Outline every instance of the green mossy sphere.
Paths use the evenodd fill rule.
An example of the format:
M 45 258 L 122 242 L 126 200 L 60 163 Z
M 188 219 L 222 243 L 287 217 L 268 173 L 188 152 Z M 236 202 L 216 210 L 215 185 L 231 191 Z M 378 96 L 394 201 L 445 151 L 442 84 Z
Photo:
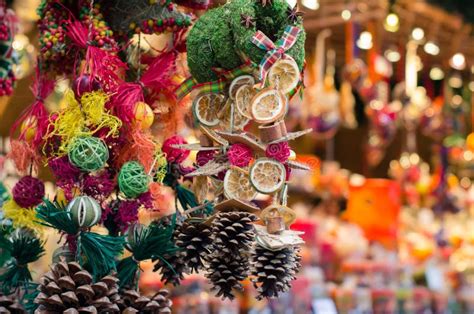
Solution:
M 295 45 L 287 51 L 288 55 L 294 58 L 300 69 L 302 70 L 305 56 L 304 51 L 305 34 L 301 20 L 293 23 L 288 17 L 288 3 L 284 0 L 275 0 L 263 7 L 259 1 L 253 0 L 233 0 L 223 6 L 206 12 L 194 25 L 187 38 L 187 46 L 188 66 L 193 77 L 199 82 L 206 82 L 218 79 L 216 75 L 212 70 L 213 67 L 220 67 L 226 69 L 234 69 L 243 63 L 238 53 L 242 53 L 251 59 L 255 64 L 259 64 L 265 55 L 266 51 L 258 47 L 250 41 L 258 29 L 275 42 L 282 37 L 286 25 L 293 25 L 303 30 L 299 35 Z M 241 22 L 242 15 L 253 17 L 257 25 L 247 28 Z
M 191 30 L 187 40 L 187 47 L 188 65 L 194 78 L 200 82 L 211 81 L 218 78 L 212 70 L 215 67 L 230 69 L 237 67 L 241 64 L 241 60 L 234 50 L 232 33 L 228 21 L 228 11 L 225 6 L 210 10 L 199 19 Z

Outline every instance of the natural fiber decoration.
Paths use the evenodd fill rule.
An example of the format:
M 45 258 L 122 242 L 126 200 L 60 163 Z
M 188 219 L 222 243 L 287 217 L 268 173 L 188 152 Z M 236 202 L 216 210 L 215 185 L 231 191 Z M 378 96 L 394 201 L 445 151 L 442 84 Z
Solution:
M 36 149 L 44 139 L 49 123 L 49 116 L 44 104 L 44 99 L 53 91 L 55 83 L 53 80 L 50 80 L 40 73 L 39 64 L 36 69 L 36 73 L 35 80 L 31 86 L 31 90 L 36 99 L 34 103 L 27 108 L 15 122 L 12 127 L 10 133 L 10 138 L 14 138 L 14 134 L 17 129 L 20 128 L 20 133 L 18 137 L 21 140 L 31 141 L 32 147 Z
M 170 76 L 175 69 L 176 54 L 173 52 L 165 52 L 156 57 L 136 83 L 129 82 L 119 85 L 117 91 L 111 98 L 111 104 L 114 113 L 125 123 L 130 124 L 136 120 L 136 105 L 140 102 L 146 102 L 144 94 L 156 94 L 166 90 L 172 90 L 176 85 Z
M 77 180 L 81 172 L 82 171 L 70 163 L 68 156 L 62 156 L 48 161 L 48 165 L 53 174 L 56 178 L 61 180 L 68 179 Z
M 290 148 L 287 142 L 278 142 L 280 143 L 276 143 L 268 145 L 265 153 L 267 157 L 272 158 L 282 163 L 286 162 L 290 156 Z
M 153 135 L 149 132 L 144 132 L 139 129 L 132 129 L 130 130 L 126 130 L 122 136 L 126 142 L 125 144 L 120 147 L 119 152 L 115 164 L 116 167 L 120 167 L 130 160 L 137 160 L 141 164 L 142 164 L 146 172 L 149 172 L 154 162 L 157 146 L 153 139 Z
M 24 208 L 20 206 L 12 199 L 10 199 L 3 203 L 2 209 L 4 214 L 6 218 L 10 219 L 14 228 L 27 228 L 32 230 L 41 231 L 42 227 L 40 224 L 38 224 L 35 218 L 36 217 L 35 210 L 31 208 Z
M 0 258 L 0 268 L 1 266 L 2 268 L 6 261 L 10 260 L 10 253 L 8 249 L 6 248 L 10 246 L 9 238 L 14 229 L 13 227 L 14 226 L 2 224 L 6 221 L 0 221 L 1 226 L 0 231 L 0 253 L 1 251 Z M 3 217 L 2 220 L 4 219 Z
M 132 224 L 138 221 L 138 215 L 140 206 L 141 206 L 139 201 L 134 199 L 135 200 L 127 200 L 121 201 L 117 211 L 114 216 L 114 221 L 116 225 L 120 230 L 121 232 L 125 232 L 129 227 Z
M 167 173 L 168 163 L 166 159 L 166 157 L 161 151 L 155 156 L 156 162 L 154 167 L 154 171 L 153 180 L 158 183 L 163 183 L 163 181 Z
M 20 179 L 15 185 L 12 190 L 12 195 L 13 199 L 18 205 L 22 207 L 27 208 L 33 207 L 41 203 L 45 195 L 45 190 L 44 183 L 40 180 L 31 176 L 25 176 Z
M 151 182 L 149 186 L 149 190 L 152 200 L 152 204 L 153 208 L 151 208 L 155 211 L 158 211 L 167 207 L 166 197 L 164 195 L 163 186 L 160 184 L 155 182 Z
M 91 136 L 87 137 L 86 136 L 82 136 L 74 139 L 70 147 L 68 154 L 69 159 L 72 164 L 78 168 L 84 171 L 96 171 L 102 169 L 105 165 L 109 157 L 109 153 L 108 149 L 106 145 L 101 139 Z
M 36 151 L 30 145 L 30 144 L 24 141 L 16 140 L 12 140 L 10 143 L 11 149 L 7 156 L 7 158 L 11 159 L 14 163 L 17 171 L 22 174 L 27 173 L 31 170 L 36 171 L 40 162 L 40 157 Z
M 169 291 L 165 289 L 161 289 L 153 295 L 149 297 L 142 295 L 135 289 L 131 289 L 129 290 L 123 291 L 120 293 L 121 297 L 117 302 L 118 306 L 121 311 L 120 313 L 153 313 L 168 314 L 172 313 L 171 308 L 173 303 L 169 297 Z
M 191 23 L 191 16 L 177 10 L 176 4 L 169 0 L 161 1 L 139 0 L 117 0 L 112 2 L 108 1 L 100 1 L 104 8 L 104 14 L 106 14 L 106 19 L 112 27 L 113 31 L 121 35 L 130 35 L 141 32 L 148 34 L 161 33 L 167 31 L 176 31 L 180 29 L 188 27 Z
M 123 253 L 124 237 L 114 237 L 107 235 L 102 235 L 92 232 L 88 232 L 78 228 L 72 219 L 70 213 L 64 210 L 46 199 L 44 203 L 37 207 L 36 211 L 36 215 L 42 225 L 53 228 L 65 233 L 77 241 L 77 246 L 76 255 L 77 259 L 81 265 L 87 265 L 97 279 L 115 269 L 114 259 Z
M 7 248 L 12 258 L 7 264 L 5 271 L 0 277 L 0 282 L 2 283 L 2 287 L 4 291 L 12 292 L 23 286 L 32 280 L 31 274 L 27 264 L 37 261 L 44 253 L 44 243 L 37 237 L 34 234 L 31 230 L 23 229 L 18 229 L 12 236 L 10 240 L 10 244 Z
M 153 224 L 149 226 L 145 226 L 140 224 L 130 226 L 127 237 L 127 248 L 133 255 L 119 261 L 117 265 L 118 277 L 120 280 L 120 287 L 131 287 L 138 284 L 137 280 L 139 269 L 139 262 L 155 258 L 161 259 L 170 254 L 174 254 L 178 248 L 174 244 L 172 240 L 173 232 L 173 228 L 171 225 L 166 227 L 165 226 Z
M 93 45 L 89 45 L 89 29 L 86 25 L 78 21 L 71 21 L 67 27 L 67 35 L 72 41 L 73 45 L 86 50 L 85 65 L 80 74 L 83 75 L 87 73 L 92 77 L 98 80 L 101 84 L 102 89 L 107 92 L 115 92 L 118 85 L 122 84 L 124 80 L 118 75 L 127 68 L 126 64 L 121 61 L 119 57 L 114 53 L 117 51 L 107 51 Z
M 113 177 L 106 171 L 105 171 L 97 175 L 90 174 L 83 179 L 82 184 L 82 189 L 83 193 L 96 199 L 102 201 L 109 197 L 115 188 L 115 181 Z
M 187 144 L 187 141 L 182 137 L 178 135 L 175 135 L 171 137 L 166 139 L 163 143 L 162 147 L 162 151 L 165 155 L 166 153 L 166 158 L 169 163 L 173 162 L 176 163 L 180 163 L 182 162 L 189 156 L 190 152 L 190 150 L 173 147 L 175 145 L 183 144 Z
M 253 151 L 248 145 L 241 143 L 236 143 L 232 145 L 231 145 L 228 151 L 227 152 L 227 156 L 231 165 L 239 167 L 245 167 L 249 165 L 251 160 L 253 157 Z
M 135 161 L 131 161 L 124 164 L 121 169 L 118 178 L 118 184 L 121 192 L 125 194 L 128 198 L 134 198 L 147 191 L 150 180 L 149 176 L 146 173 L 143 166 L 139 163 Z
M 51 138 L 57 136 L 61 138 L 61 142 L 56 151 L 51 153 L 57 156 L 63 156 L 68 152 L 74 138 L 84 136 L 89 136 L 104 128 L 108 130 L 104 137 L 116 136 L 121 126 L 121 121 L 116 117 L 108 113 L 105 109 L 105 104 L 108 100 L 108 96 L 103 91 L 97 91 L 84 94 L 81 99 L 81 104 L 78 103 L 72 90 L 68 90 L 65 94 L 65 99 L 67 106 L 65 109 L 57 113 L 57 117 L 50 121 L 51 127 L 46 137 Z

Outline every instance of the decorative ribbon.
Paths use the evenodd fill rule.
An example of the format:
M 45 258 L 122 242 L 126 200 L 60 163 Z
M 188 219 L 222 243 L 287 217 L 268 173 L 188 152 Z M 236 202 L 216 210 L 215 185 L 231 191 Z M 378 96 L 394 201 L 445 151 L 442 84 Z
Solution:
M 193 90 L 197 90 L 201 93 L 217 93 L 222 92 L 225 88 L 226 84 L 233 79 L 244 74 L 252 73 L 254 66 L 251 61 L 247 59 L 244 64 L 236 68 L 230 70 L 226 70 L 221 68 L 213 68 L 212 70 L 218 75 L 219 79 L 214 81 L 199 83 L 192 77 L 187 78 L 175 91 L 176 96 L 178 101 L 183 98 Z
M 296 42 L 298 35 L 302 30 L 298 28 L 293 26 L 286 26 L 282 37 L 275 43 L 262 32 L 258 30 L 255 35 L 252 37 L 251 41 L 259 48 L 267 51 L 264 57 L 260 63 L 260 78 L 263 84 L 265 81 L 267 73 L 273 64 L 279 60 L 287 57 L 285 52 L 293 46 Z

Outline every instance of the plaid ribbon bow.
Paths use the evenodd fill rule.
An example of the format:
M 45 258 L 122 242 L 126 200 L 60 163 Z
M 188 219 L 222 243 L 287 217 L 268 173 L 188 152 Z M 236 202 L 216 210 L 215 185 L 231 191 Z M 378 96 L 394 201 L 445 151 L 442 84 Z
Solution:
M 264 84 L 266 77 L 267 73 L 272 65 L 282 58 L 285 58 L 285 52 L 293 46 L 296 42 L 298 34 L 301 32 L 301 29 L 293 26 L 286 26 L 283 36 L 275 43 L 262 32 L 258 30 L 254 36 L 253 36 L 251 41 L 258 47 L 267 51 L 264 57 L 260 63 L 260 78 Z

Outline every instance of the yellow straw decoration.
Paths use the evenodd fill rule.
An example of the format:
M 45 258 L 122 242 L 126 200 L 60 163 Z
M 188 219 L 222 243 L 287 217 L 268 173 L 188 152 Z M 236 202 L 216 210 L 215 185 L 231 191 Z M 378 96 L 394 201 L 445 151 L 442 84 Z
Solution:
M 34 208 L 24 208 L 18 205 L 13 199 L 9 199 L 4 203 L 2 208 L 6 218 L 10 219 L 12 221 L 13 227 L 18 228 L 25 227 L 36 231 L 41 232 L 42 226 L 36 222 L 36 212 Z
M 81 104 L 76 101 L 73 91 L 69 89 L 66 91 L 64 99 L 67 104 L 66 108 L 58 112 L 57 118 L 52 123 L 52 131 L 48 133 L 48 138 L 55 136 L 61 137 L 61 144 L 55 153 L 57 157 L 67 154 L 74 138 L 80 136 L 89 136 L 103 128 L 108 128 L 108 133 L 104 136 L 117 136 L 122 122 L 116 117 L 112 115 L 105 109 L 105 105 L 108 100 L 108 95 L 101 91 L 96 91 L 89 93 L 85 93 L 81 98 Z

